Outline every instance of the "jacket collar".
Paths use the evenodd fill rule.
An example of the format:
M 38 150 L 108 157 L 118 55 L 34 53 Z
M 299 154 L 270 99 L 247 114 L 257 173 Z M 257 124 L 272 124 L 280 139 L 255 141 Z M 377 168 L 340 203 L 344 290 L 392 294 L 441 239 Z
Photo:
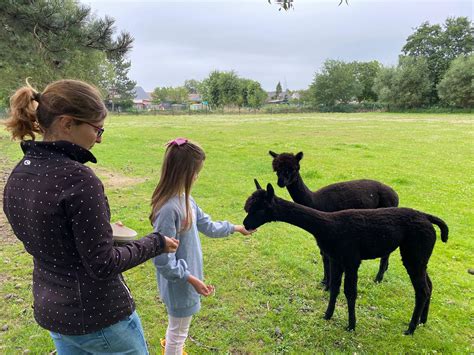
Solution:
M 29 140 L 21 142 L 21 147 L 26 157 L 27 156 L 33 156 L 35 157 L 52 155 L 68 157 L 73 160 L 77 161 L 82 164 L 89 162 L 96 163 L 97 161 L 94 155 L 90 151 L 70 142 L 66 141 L 40 142 Z

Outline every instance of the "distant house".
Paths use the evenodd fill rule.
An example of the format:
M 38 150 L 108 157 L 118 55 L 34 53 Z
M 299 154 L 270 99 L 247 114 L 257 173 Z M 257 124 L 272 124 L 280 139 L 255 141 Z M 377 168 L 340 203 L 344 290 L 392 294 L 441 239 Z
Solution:
M 287 104 L 289 99 L 290 99 L 290 94 L 288 90 L 286 90 L 282 92 L 277 96 L 275 91 L 267 92 L 267 98 L 266 103 L 269 104 Z
M 196 93 L 197 94 L 190 94 L 188 95 L 189 107 L 190 110 L 203 110 L 207 109 L 207 103 L 206 101 L 202 101 L 202 99 L 201 95 Z
M 151 101 L 152 100 L 151 95 L 144 90 L 141 86 L 136 86 L 134 89 L 134 93 L 135 93 L 133 101 L 134 108 L 138 110 L 146 110 L 150 108 L 152 104 Z
M 188 101 L 194 104 L 198 104 L 202 102 L 202 98 L 200 94 L 196 93 L 190 93 L 192 94 L 188 94 Z
M 291 99 L 294 100 L 300 100 L 301 98 L 301 94 L 298 92 L 293 92 L 291 95 Z
M 300 92 L 295 91 L 291 93 L 290 92 L 289 90 L 286 90 L 282 92 L 277 97 L 275 91 L 267 92 L 267 98 L 266 103 L 269 104 L 288 104 L 289 100 L 300 100 L 301 96 Z

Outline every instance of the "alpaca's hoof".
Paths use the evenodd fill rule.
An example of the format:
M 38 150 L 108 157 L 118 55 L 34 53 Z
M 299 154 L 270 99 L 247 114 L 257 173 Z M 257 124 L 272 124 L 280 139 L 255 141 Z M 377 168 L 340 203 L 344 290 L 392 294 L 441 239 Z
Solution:
M 381 283 L 383 280 L 383 276 L 381 277 L 377 276 L 374 280 L 375 283 Z
M 345 330 L 351 332 L 355 331 L 355 326 L 348 326 L 344 329 L 347 329 Z
M 413 335 L 415 330 L 415 328 L 412 329 L 412 327 L 409 327 L 408 329 L 404 331 L 404 335 Z
M 324 314 L 323 319 L 328 320 L 330 320 L 332 318 L 332 314 L 325 313 L 325 316 Z

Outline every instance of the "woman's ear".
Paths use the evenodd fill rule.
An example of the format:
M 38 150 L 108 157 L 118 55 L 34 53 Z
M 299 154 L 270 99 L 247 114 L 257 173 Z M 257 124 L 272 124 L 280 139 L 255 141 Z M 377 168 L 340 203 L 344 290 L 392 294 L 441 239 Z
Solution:
M 74 120 L 72 117 L 68 116 L 60 116 L 57 121 L 57 126 L 56 128 L 65 133 L 69 133 L 74 123 L 73 120 Z

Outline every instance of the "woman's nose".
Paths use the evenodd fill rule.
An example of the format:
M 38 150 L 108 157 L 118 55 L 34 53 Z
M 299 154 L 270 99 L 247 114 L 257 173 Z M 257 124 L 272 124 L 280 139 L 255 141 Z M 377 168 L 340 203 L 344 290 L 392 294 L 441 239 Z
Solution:
M 96 137 L 96 143 L 101 143 L 102 139 L 101 135 L 100 137 L 98 137 L 100 136 Z

